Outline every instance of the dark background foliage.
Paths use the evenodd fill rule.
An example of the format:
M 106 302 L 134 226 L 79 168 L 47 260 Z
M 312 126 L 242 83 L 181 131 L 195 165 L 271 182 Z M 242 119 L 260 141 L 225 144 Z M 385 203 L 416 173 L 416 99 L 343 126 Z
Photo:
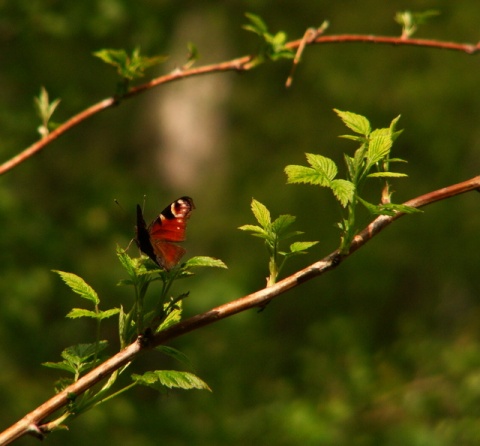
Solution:
M 249 208 L 252 196 L 269 206 L 274 216 L 284 212 L 298 216 L 297 229 L 305 231 L 307 240 L 321 240 L 311 253 L 291 261 L 286 274 L 327 254 L 338 245 L 337 210 L 327 190 L 285 185 L 284 165 L 304 163 L 304 152 L 320 153 L 341 162 L 343 152 L 355 150 L 351 142 L 337 138 L 346 131 L 332 109 L 350 110 L 368 116 L 376 127 L 386 127 L 398 113 L 404 133 L 394 146 L 394 155 L 410 160 L 403 168 L 410 178 L 395 182 L 397 203 L 479 174 L 479 56 L 421 48 L 347 44 L 307 48 L 291 89 L 283 88 L 291 63 L 268 64 L 246 74 L 217 74 L 166 85 L 101 114 L 75 128 L 34 157 L 0 179 L 1 246 L 0 419 L 5 428 L 52 395 L 55 372 L 42 368 L 39 363 L 58 360 L 62 348 L 75 343 L 93 341 L 93 326 L 63 318 L 79 301 L 50 270 L 59 269 L 82 275 L 99 293 L 105 308 L 129 302 L 128 290 L 114 286 L 124 276 L 115 257 L 115 245 L 126 246 L 133 235 L 135 205 L 146 195 L 146 214 L 151 218 L 178 195 L 193 195 L 197 206 L 188 229 L 188 255 L 210 255 L 226 261 L 229 271 L 209 271 L 178 285 L 192 291 L 185 303 L 185 315 L 192 315 L 264 286 L 268 259 L 258 241 L 235 228 L 254 221 Z M 472 193 L 428 207 L 423 214 L 403 218 L 333 272 L 282 297 L 261 313 L 251 311 L 189 335 L 172 343 L 190 356 L 198 374 L 213 388 L 213 393 L 176 391 L 163 396 L 143 389 L 122 397 L 73 421 L 69 431 L 50 436 L 49 444 L 171 444 L 451 445 L 480 443 L 480 374 L 479 197 Z M 418 37 L 476 43 L 480 13 L 477 0 L 325 2 L 262 1 L 198 2 L 102 0 L 75 2 L 21 0 L 0 2 L 0 154 L 4 161 L 38 138 L 33 100 L 42 85 L 61 103 L 53 119 L 58 123 L 116 91 L 116 71 L 91 55 L 100 48 L 141 48 L 143 54 L 170 54 L 168 61 L 150 72 L 151 76 L 171 71 L 185 62 L 188 41 L 199 46 L 200 64 L 226 60 L 256 51 L 259 41 L 241 28 L 246 10 L 262 16 L 272 31 L 285 30 L 292 39 L 301 37 L 306 28 L 330 20 L 329 33 L 401 34 L 393 18 L 395 11 L 437 9 L 442 13 L 418 30 Z M 152 354 L 139 360 L 138 369 L 173 367 L 163 356 Z M 105 323 L 105 337 L 115 340 L 114 321 Z

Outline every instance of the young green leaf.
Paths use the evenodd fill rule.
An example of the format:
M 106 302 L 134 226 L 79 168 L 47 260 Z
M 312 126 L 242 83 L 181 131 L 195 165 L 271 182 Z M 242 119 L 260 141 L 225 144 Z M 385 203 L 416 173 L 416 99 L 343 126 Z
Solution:
M 93 302 L 96 305 L 98 305 L 100 301 L 96 292 L 80 277 L 72 273 L 65 272 L 57 270 L 53 270 L 53 272 L 57 273 L 62 279 L 73 291 L 81 296 L 81 297 Z
M 338 170 L 336 165 L 332 159 L 316 154 L 307 153 L 306 156 L 308 162 L 311 166 L 313 168 L 323 176 L 327 185 L 332 179 L 333 180 L 337 174 Z
M 104 49 L 94 52 L 93 55 L 99 58 L 106 63 L 116 67 L 119 75 L 125 79 L 132 80 L 143 76 L 146 69 L 156 65 L 165 61 L 168 57 L 162 56 L 147 57 L 140 55 L 140 51 L 139 48 L 135 48 L 129 56 L 124 49 Z
M 250 13 L 246 12 L 245 15 L 249 20 L 251 24 L 243 25 L 242 28 L 246 30 L 257 34 L 261 36 L 266 33 L 268 32 L 268 30 L 267 26 L 263 20 L 257 15 Z
M 344 208 L 348 203 L 352 202 L 355 195 L 355 185 L 351 182 L 347 180 L 339 179 L 333 180 L 330 186 L 334 195 Z
M 222 261 L 222 260 L 206 256 L 198 256 L 188 259 L 185 263 L 185 268 L 187 269 L 191 268 L 202 267 L 221 268 L 228 269 L 227 265 Z
M 319 175 L 317 171 L 313 168 L 299 165 L 287 165 L 284 170 L 287 176 L 287 184 L 298 184 L 302 183 L 305 184 L 326 186 L 324 176 Z
M 358 197 L 359 200 L 362 204 L 371 214 L 376 215 L 381 215 L 394 216 L 398 213 L 404 213 L 409 214 L 423 212 L 419 209 L 401 204 L 387 203 L 376 205 L 370 203 L 365 200 Z
M 251 206 L 252 211 L 256 219 L 261 226 L 265 229 L 269 228 L 271 224 L 271 216 L 269 211 L 265 205 L 254 199 L 252 199 Z
M 238 229 L 245 231 L 249 231 L 253 233 L 252 235 L 263 238 L 268 238 L 268 233 L 264 229 L 259 226 L 255 225 L 247 224 L 239 227 Z
M 137 267 L 135 263 L 131 257 L 127 254 L 125 250 L 118 245 L 117 244 L 116 250 L 117 256 L 121 264 L 127 272 L 130 277 L 135 276 L 137 272 Z
M 187 62 L 183 67 L 183 69 L 187 69 L 194 65 L 194 63 L 200 58 L 197 46 L 194 43 L 190 42 L 187 44 L 188 52 L 187 58 Z
M 76 318 L 87 317 L 99 320 L 105 319 L 119 313 L 120 310 L 118 308 L 108 309 L 110 310 L 96 312 L 84 309 L 77 308 L 73 308 L 67 315 L 66 317 L 71 318 Z
M 132 378 L 136 383 L 153 388 L 160 391 L 165 391 L 165 387 L 169 388 L 196 389 L 211 390 L 205 382 L 195 375 L 188 372 L 169 370 L 159 370 L 155 371 L 151 371 L 147 372 L 142 375 L 134 374 Z
M 40 91 L 39 96 L 34 98 L 34 102 L 37 113 L 42 121 L 42 125 L 38 128 L 39 134 L 43 137 L 47 136 L 49 132 L 49 122 L 55 110 L 58 106 L 60 102 L 60 99 L 56 99 L 50 102 L 49 97 L 47 90 L 42 86 Z
M 302 254 L 306 253 L 306 250 L 319 243 L 318 241 L 303 241 L 301 242 L 295 242 L 290 245 L 290 254 Z
M 319 185 L 325 187 L 331 187 L 331 182 L 335 177 L 338 171 L 338 170 L 333 160 L 320 155 L 307 153 L 306 156 L 309 163 L 312 167 L 293 165 L 286 166 L 285 171 L 287 175 L 287 183 L 291 184 L 294 183 L 302 183 L 314 185 Z
M 367 162 L 367 170 L 383 159 L 388 156 L 393 143 L 391 138 L 391 134 L 389 129 L 377 129 L 372 131 L 370 135 L 370 140 L 368 145 L 368 149 L 366 154 Z
M 285 238 L 284 234 L 288 227 L 292 225 L 296 221 L 296 217 L 291 215 L 285 214 L 286 215 L 281 215 L 271 223 L 271 230 L 283 239 Z M 301 232 L 296 231 L 288 235 L 289 237 L 297 234 L 301 234 Z
M 173 310 L 172 309 L 165 319 L 158 327 L 155 331 L 157 333 L 164 330 L 173 325 L 181 321 L 182 311 L 182 302 L 180 301 L 176 303 L 176 304 Z M 166 311 L 169 306 L 168 302 L 167 304 L 164 304 L 164 311 Z
M 61 362 L 43 362 L 42 365 L 49 368 L 65 371 L 69 373 L 75 374 L 77 370 L 77 369 L 70 364 L 70 363 L 63 361 Z
M 93 357 L 105 349 L 108 345 L 108 341 L 105 340 L 98 343 L 87 343 L 79 344 L 72 346 L 68 347 L 62 351 L 61 355 L 65 360 L 69 361 L 73 364 L 79 364 L 84 362 Z
M 395 16 L 395 21 L 401 25 L 402 25 L 402 38 L 408 38 L 412 36 L 416 31 L 419 25 L 425 23 L 430 17 L 436 16 L 440 14 L 440 12 L 436 10 L 427 10 L 427 11 L 416 13 L 409 11 L 397 12 Z
M 287 35 L 282 31 L 272 34 L 268 32 L 268 28 L 264 21 L 259 16 L 249 13 L 245 13 L 246 17 L 250 20 L 249 24 L 243 26 L 243 29 L 254 33 L 260 36 L 263 40 L 260 54 L 251 62 L 255 65 L 263 62 L 267 58 L 274 61 L 284 58 L 290 59 L 294 57 L 293 51 L 285 46 L 287 39 Z
M 333 109 L 342 120 L 346 126 L 356 133 L 366 136 L 370 135 L 371 128 L 370 124 L 367 118 L 361 115 L 356 114 L 351 112 L 338 110 L 339 109 Z
M 373 178 L 394 178 L 407 177 L 408 175 L 403 173 L 393 172 L 375 172 L 368 175 L 366 176 Z

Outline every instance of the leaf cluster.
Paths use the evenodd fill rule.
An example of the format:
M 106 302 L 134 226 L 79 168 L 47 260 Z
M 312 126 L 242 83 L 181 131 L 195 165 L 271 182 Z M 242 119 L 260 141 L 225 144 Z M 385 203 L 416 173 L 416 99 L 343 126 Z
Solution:
M 389 127 L 385 128 L 373 129 L 368 119 L 361 115 L 346 111 L 334 110 L 343 122 L 354 133 L 340 136 L 355 142 L 359 145 L 353 156 L 344 154 L 344 160 L 346 167 L 346 178 L 342 179 L 337 178 L 338 168 L 335 162 L 330 158 L 317 154 L 306 153 L 306 157 L 309 166 L 290 165 L 285 168 L 288 184 L 309 184 L 329 188 L 344 211 L 344 216 L 338 225 L 342 232 L 341 250 L 346 253 L 358 229 L 356 222 L 356 207 L 359 202 L 373 215 L 394 215 L 398 212 L 411 213 L 419 211 L 407 206 L 391 203 L 391 193 L 389 179 L 405 177 L 405 173 L 395 172 L 390 169 L 391 164 L 406 162 L 402 159 L 390 157 L 390 153 L 394 142 L 403 131 L 395 129 L 400 116 L 392 120 Z M 380 204 L 369 203 L 366 199 L 360 197 L 366 180 L 371 178 L 376 178 L 384 181 Z
M 165 329 L 181 320 L 182 312 L 182 300 L 189 295 L 185 292 L 173 297 L 170 290 L 175 281 L 192 276 L 194 268 L 203 267 L 227 268 L 221 260 L 201 256 L 193 258 L 169 271 L 160 270 L 148 257 L 132 258 L 123 250 L 117 247 L 117 254 L 120 262 L 129 277 L 118 284 L 133 287 L 133 303 L 127 310 L 123 305 L 105 310 L 100 310 L 100 299 L 96 291 L 80 277 L 71 273 L 60 271 L 55 271 L 72 291 L 91 304 L 94 309 L 82 308 L 73 308 L 66 316 L 71 319 L 84 318 L 94 319 L 96 325 L 94 342 L 83 343 L 65 348 L 61 354 L 62 362 L 45 362 L 43 366 L 66 372 L 74 377 L 59 379 L 56 384 L 57 391 L 61 391 L 107 359 L 108 340 L 100 340 L 101 322 L 118 314 L 118 329 L 120 348 L 124 348 L 136 337 L 141 337 L 148 343 L 148 337 Z M 148 371 L 142 374 L 132 373 L 130 383 L 115 390 L 114 385 L 118 383 L 118 378 L 132 365 L 129 363 L 113 373 L 104 385 L 97 389 L 90 389 L 79 396 L 71 395 L 71 401 L 62 414 L 48 424 L 50 430 L 64 428 L 65 421 L 71 417 L 76 416 L 116 396 L 137 385 L 147 386 L 163 392 L 172 388 L 211 390 L 206 383 L 191 372 L 171 370 L 160 370 Z M 191 367 L 186 355 L 171 347 L 161 346 L 157 350 Z M 152 282 L 161 282 L 160 293 L 151 299 L 147 299 L 147 292 Z
M 304 233 L 300 231 L 290 231 L 289 228 L 295 221 L 296 217 L 288 214 L 280 215 L 276 220 L 272 221 L 270 212 L 265 205 L 252 198 L 251 206 L 252 212 L 256 219 L 259 225 L 243 225 L 238 229 L 250 232 L 255 236 L 263 239 L 269 255 L 269 270 L 270 274 L 267 280 L 267 286 L 273 285 L 276 281 L 286 261 L 293 256 L 303 254 L 311 247 L 318 243 L 317 241 L 312 241 L 295 242 L 289 245 L 289 251 L 282 251 L 279 246 L 283 241 Z
M 274 34 L 270 33 L 264 20 L 257 15 L 250 13 L 246 13 L 245 15 L 250 22 L 249 24 L 243 25 L 243 29 L 256 34 L 263 40 L 258 54 L 253 63 L 254 66 L 268 60 L 276 61 L 282 59 L 294 59 L 294 54 L 292 50 L 286 47 L 287 39 L 286 32 L 280 31 Z
M 37 130 L 42 137 L 47 136 L 52 129 L 58 125 L 50 121 L 51 117 L 58 106 L 61 100 L 60 99 L 56 99 L 50 102 L 49 95 L 45 87 L 42 87 L 38 96 L 34 98 L 34 102 L 37 113 L 40 118 L 42 123 L 37 129 Z
M 137 46 L 132 52 L 130 56 L 124 49 L 104 49 L 94 52 L 93 55 L 99 58 L 106 63 L 113 66 L 117 69 L 117 73 L 125 80 L 131 81 L 143 77 L 146 69 L 164 62 L 168 57 L 160 55 L 151 57 L 144 56 L 140 54 L 140 50 Z
M 432 17 L 438 16 L 441 13 L 437 10 L 430 10 L 419 12 L 412 12 L 407 10 L 395 13 L 395 21 L 402 26 L 402 38 L 408 38 L 412 36 L 417 30 L 418 26 L 425 23 Z

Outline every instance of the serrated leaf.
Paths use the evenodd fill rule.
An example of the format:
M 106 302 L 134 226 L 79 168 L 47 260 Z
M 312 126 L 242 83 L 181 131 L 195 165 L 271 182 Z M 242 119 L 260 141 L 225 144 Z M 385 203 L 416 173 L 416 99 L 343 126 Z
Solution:
M 108 341 L 103 340 L 98 343 L 99 344 L 93 343 L 78 344 L 73 346 L 68 347 L 62 351 L 61 356 L 66 360 L 73 364 L 79 364 L 83 363 L 106 348 L 108 345 Z
M 165 387 L 170 388 L 179 388 L 187 390 L 190 389 L 202 389 L 212 391 L 205 382 L 195 375 L 188 372 L 169 370 L 158 370 L 144 373 L 143 375 L 133 374 L 132 378 L 136 383 L 153 388 L 160 391 L 164 391 Z
M 252 199 L 251 206 L 252 211 L 259 224 L 265 229 L 269 229 L 271 222 L 271 216 L 269 211 L 265 205 L 254 199 Z
M 366 136 L 370 134 L 371 128 L 370 124 L 367 118 L 361 115 L 346 111 L 342 111 L 334 108 L 335 113 L 340 117 L 345 125 L 353 131 L 358 134 Z
M 127 254 L 125 250 L 123 249 L 118 245 L 117 244 L 116 250 L 117 256 L 121 264 L 127 272 L 130 277 L 137 275 L 136 274 L 136 268 L 134 262 L 131 257 Z
M 247 224 L 248 225 L 243 225 L 238 228 L 239 229 L 245 231 L 249 231 L 253 233 L 253 235 L 255 235 L 263 238 L 268 237 L 268 233 L 264 229 L 259 226 Z
M 304 252 L 313 246 L 319 243 L 318 241 L 303 241 L 299 242 L 295 242 L 290 245 L 290 252 L 293 253 L 299 253 Z
M 394 178 L 407 177 L 408 175 L 403 173 L 393 172 L 376 172 L 368 175 L 366 176 L 376 178 L 374 177 L 381 178 Z
M 63 362 L 46 362 L 42 363 L 43 366 L 54 369 L 65 371 L 69 373 L 75 374 L 77 369 L 67 362 L 61 361 Z
M 164 330 L 173 325 L 181 321 L 182 311 L 182 302 L 178 301 L 175 308 L 168 314 L 164 321 L 160 324 L 156 330 L 156 334 L 157 333 Z M 165 304 L 164 308 L 168 308 L 169 303 Z
M 334 179 L 337 174 L 338 170 L 336 165 L 332 159 L 316 154 L 307 153 L 306 156 L 308 163 L 319 173 L 325 177 L 326 186 L 331 180 Z
M 297 165 L 289 165 L 284 168 L 287 178 L 287 184 L 296 184 L 300 183 L 314 185 L 327 186 L 324 176 L 319 174 L 316 170 L 310 167 L 303 166 Z
M 338 137 L 351 140 L 359 142 L 365 142 L 365 138 L 364 136 L 346 135 L 341 135 Z
M 101 311 L 99 312 L 99 316 L 101 320 L 109 318 L 119 313 L 119 308 L 112 308 L 112 309 Z
M 193 257 L 186 261 L 185 265 L 189 268 L 198 267 L 204 267 L 221 268 L 228 269 L 227 265 L 221 260 L 207 256 L 197 256 Z
M 290 226 L 295 222 L 296 218 L 296 217 L 291 215 L 285 214 L 286 215 L 281 215 L 276 219 L 272 222 L 271 226 L 272 232 L 273 232 L 279 236 Z
M 377 129 L 372 132 L 366 156 L 367 160 L 367 169 L 371 168 L 374 165 L 386 157 L 387 157 L 390 152 L 392 146 L 392 142 L 391 137 L 387 129 Z
M 343 207 L 346 207 L 349 202 L 352 202 L 355 192 L 355 186 L 352 182 L 345 180 L 341 179 L 337 179 L 331 182 L 331 187 L 332 191 L 336 197 Z
M 82 297 L 92 302 L 96 305 L 98 305 L 100 301 L 96 292 L 80 277 L 72 273 L 65 272 L 57 270 L 53 270 L 53 272 L 57 273 L 62 279 L 74 292 L 78 294 Z
M 77 308 L 73 308 L 66 316 L 66 317 L 71 318 L 76 318 L 87 317 L 96 319 L 98 318 L 97 313 L 94 312 L 89 310 Z

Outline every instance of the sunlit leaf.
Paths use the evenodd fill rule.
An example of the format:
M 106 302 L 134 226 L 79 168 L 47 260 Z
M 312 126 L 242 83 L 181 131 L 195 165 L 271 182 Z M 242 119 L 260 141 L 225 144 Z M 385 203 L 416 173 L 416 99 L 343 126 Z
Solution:
M 190 268 L 199 267 L 225 268 L 226 270 L 228 267 L 222 260 L 215 258 L 207 256 L 197 256 L 191 258 L 185 262 L 186 267 Z
M 150 371 L 140 375 L 136 374 L 132 375 L 132 379 L 139 384 L 153 388 L 160 391 L 163 391 L 167 388 L 194 389 L 202 389 L 212 391 L 205 382 L 195 375 L 189 372 L 169 370 L 159 370 L 157 371 Z
M 368 119 L 361 115 L 346 111 L 342 111 L 337 109 L 333 109 L 342 120 L 346 126 L 356 133 L 363 135 L 370 135 L 371 127 Z
M 335 196 L 339 201 L 343 207 L 346 207 L 348 203 L 352 201 L 355 193 L 355 188 L 354 184 L 349 181 L 341 179 L 337 179 L 331 182 L 331 188 Z
M 62 279 L 73 291 L 81 296 L 81 297 L 91 301 L 95 304 L 98 305 L 100 301 L 96 292 L 80 277 L 72 273 L 65 272 L 57 270 L 53 270 L 53 272 L 57 273 Z
M 256 219 L 261 226 L 265 229 L 269 228 L 271 223 L 271 216 L 269 211 L 265 205 L 254 199 L 252 199 L 251 206 L 252 211 Z

